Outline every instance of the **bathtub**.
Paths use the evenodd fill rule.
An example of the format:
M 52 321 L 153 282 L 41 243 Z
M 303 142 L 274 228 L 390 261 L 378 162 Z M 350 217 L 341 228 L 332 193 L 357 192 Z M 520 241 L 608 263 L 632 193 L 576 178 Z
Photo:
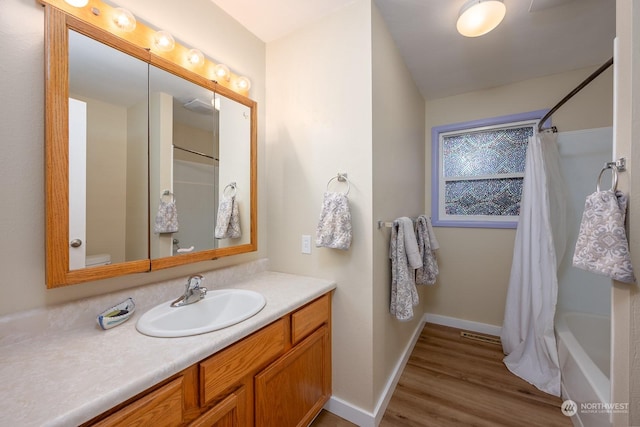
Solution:
M 610 414 L 603 410 L 596 410 L 596 404 L 610 403 L 610 318 L 598 315 L 576 312 L 559 313 L 556 317 L 556 334 L 562 382 L 562 396 L 564 400 L 570 399 L 577 403 L 578 412 L 572 419 L 575 426 L 594 427 L 610 426 Z M 583 408 L 580 404 L 587 404 Z

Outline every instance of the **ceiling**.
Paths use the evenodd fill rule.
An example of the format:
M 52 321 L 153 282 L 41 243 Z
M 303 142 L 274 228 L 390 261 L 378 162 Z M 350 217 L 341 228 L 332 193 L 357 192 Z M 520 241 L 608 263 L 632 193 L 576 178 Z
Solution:
M 459 10 L 466 0 L 373 0 L 381 13 L 422 95 L 427 99 L 439 98 L 591 66 L 600 66 L 613 56 L 613 39 L 615 35 L 615 0 L 504 0 L 507 10 L 506 18 L 493 32 L 477 38 L 466 38 L 456 33 L 455 24 Z M 356 1 L 352 0 L 211 0 L 267 44 Z

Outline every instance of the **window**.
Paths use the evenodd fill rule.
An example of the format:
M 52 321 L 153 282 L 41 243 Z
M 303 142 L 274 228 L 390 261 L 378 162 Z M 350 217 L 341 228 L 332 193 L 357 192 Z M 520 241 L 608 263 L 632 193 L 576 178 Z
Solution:
M 495 228 L 513 228 L 517 226 L 522 191 L 528 139 L 533 136 L 539 120 L 548 110 L 532 112 L 437 127 L 432 128 L 432 223 L 437 226 Z

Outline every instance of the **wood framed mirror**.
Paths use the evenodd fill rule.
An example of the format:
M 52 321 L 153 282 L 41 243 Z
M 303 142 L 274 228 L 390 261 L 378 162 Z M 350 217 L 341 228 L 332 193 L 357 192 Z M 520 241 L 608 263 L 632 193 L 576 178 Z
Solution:
M 186 60 L 189 49 L 178 44 L 169 52 L 158 51 L 151 43 L 154 31 L 139 22 L 133 32 L 119 31 L 113 24 L 114 8 L 96 0 L 81 8 L 72 7 L 62 0 L 39 0 L 45 8 L 46 93 L 45 98 L 46 284 L 51 288 L 183 265 L 257 250 L 257 104 L 241 89 L 232 90 L 234 73 L 229 80 L 213 81 L 215 64 L 208 60 L 194 65 Z M 216 235 L 216 225 L 224 223 L 217 214 L 234 203 L 241 233 Z M 177 228 L 154 227 L 166 204 L 178 211 Z

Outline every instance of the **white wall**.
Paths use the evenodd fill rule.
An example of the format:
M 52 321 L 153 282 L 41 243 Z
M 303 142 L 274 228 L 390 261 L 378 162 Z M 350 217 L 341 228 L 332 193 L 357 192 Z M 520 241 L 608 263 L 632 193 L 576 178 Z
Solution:
M 2 98 L 0 109 L 0 139 L 3 143 L 3 154 L 0 158 L 0 176 L 4 184 L 0 188 L 0 197 L 5 208 L 0 211 L 0 227 L 3 243 L 0 247 L 0 315 L 103 293 L 260 258 L 266 256 L 266 236 L 264 228 L 266 194 L 259 193 L 258 252 L 162 271 L 106 280 L 46 291 L 44 276 L 44 110 L 44 8 L 35 1 L 25 0 L 3 0 L 0 16 L 0 49 L 3 53 L 3 59 L 0 63 L 0 91 Z M 259 183 L 264 181 L 264 109 L 260 107 L 265 102 L 265 44 L 246 30 L 209 0 L 190 0 L 188 9 L 181 2 L 163 2 L 161 8 L 155 0 L 121 0 L 118 5 L 129 8 L 136 16 L 158 27 L 170 29 L 180 42 L 197 47 L 214 60 L 226 63 L 236 73 L 248 76 L 252 81 L 251 97 L 259 103 L 258 119 Z
M 436 232 L 440 245 L 439 256 L 440 278 L 437 286 L 427 289 L 427 312 L 498 326 L 502 325 L 516 229 L 488 229 L 437 227 Z M 556 103 L 594 71 L 595 67 L 520 82 L 487 90 L 427 101 L 426 113 L 427 133 L 436 126 L 524 112 L 553 107 Z M 552 115 L 553 123 L 561 132 L 611 126 L 613 113 L 612 70 L 608 69 Z M 430 170 L 431 158 L 431 139 L 429 134 L 426 141 L 426 164 Z M 431 178 L 429 173 L 426 178 L 427 198 L 426 210 L 431 210 L 430 192 Z M 595 180 L 599 171 L 593 171 Z

